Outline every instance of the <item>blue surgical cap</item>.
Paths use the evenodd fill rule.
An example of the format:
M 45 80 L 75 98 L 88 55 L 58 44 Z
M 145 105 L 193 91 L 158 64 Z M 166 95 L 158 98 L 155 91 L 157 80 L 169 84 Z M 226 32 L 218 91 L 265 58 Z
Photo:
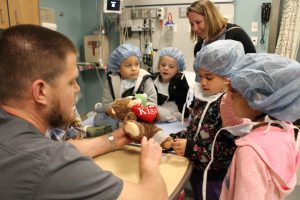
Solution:
M 193 65 L 195 73 L 198 75 L 199 69 L 204 69 L 217 75 L 223 77 L 229 77 L 230 75 L 229 73 L 233 65 L 235 65 L 245 54 L 244 49 L 242 43 L 237 41 L 231 40 L 218 40 L 207 45 L 202 48 L 197 54 Z
M 178 64 L 179 71 L 182 71 L 186 69 L 184 58 L 184 55 L 183 54 L 179 49 L 171 47 L 167 47 L 162 49 L 161 49 L 159 53 L 159 58 L 160 58 L 164 56 L 169 56 L 175 59 L 176 59 L 176 60 Z
M 231 77 L 231 84 L 234 89 L 238 90 L 247 101 L 250 107 L 254 109 L 262 112 L 281 120 L 292 122 L 300 118 L 300 92 L 299 88 L 300 84 L 300 64 L 293 60 L 273 54 L 261 53 L 255 54 L 247 54 L 237 65 L 232 68 Z
M 140 50 L 138 47 L 132 45 L 132 44 L 127 43 L 119 46 L 111 53 L 108 62 L 108 71 L 115 73 L 118 72 L 120 67 L 121 63 L 125 60 L 130 56 L 134 56 L 138 57 L 140 63 L 142 58 Z

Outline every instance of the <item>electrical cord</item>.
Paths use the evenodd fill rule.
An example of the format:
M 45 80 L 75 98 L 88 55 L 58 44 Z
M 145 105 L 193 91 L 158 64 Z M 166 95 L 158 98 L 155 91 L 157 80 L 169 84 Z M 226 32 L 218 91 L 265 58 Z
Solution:
M 104 85 L 101 79 L 101 77 L 97 68 L 95 68 L 97 75 L 98 78 L 101 86 L 102 86 L 102 89 L 104 89 Z
M 265 43 L 264 38 L 265 37 L 266 23 L 262 23 L 261 30 L 261 38 L 260 43 L 263 44 Z
M 109 17 L 105 17 L 104 24 L 105 29 L 106 31 L 105 35 L 108 37 L 111 31 L 112 27 L 112 23 Z

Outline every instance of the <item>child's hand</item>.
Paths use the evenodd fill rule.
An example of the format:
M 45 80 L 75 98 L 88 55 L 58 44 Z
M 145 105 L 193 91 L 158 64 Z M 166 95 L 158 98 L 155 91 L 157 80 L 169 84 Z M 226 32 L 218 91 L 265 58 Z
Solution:
M 177 138 L 176 140 L 175 138 L 172 144 L 174 150 L 176 154 L 180 156 L 184 156 L 185 151 L 186 147 L 187 139 L 183 139 Z

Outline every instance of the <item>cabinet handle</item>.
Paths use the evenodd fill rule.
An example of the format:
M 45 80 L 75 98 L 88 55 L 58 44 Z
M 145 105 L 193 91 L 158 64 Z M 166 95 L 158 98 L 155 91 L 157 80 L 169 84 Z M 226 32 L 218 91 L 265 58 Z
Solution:
M 18 19 L 18 13 L 19 12 L 15 11 L 15 19 L 16 25 L 19 24 Z
M 0 19 L 1 23 L 5 23 L 4 11 L 1 9 L 0 10 Z

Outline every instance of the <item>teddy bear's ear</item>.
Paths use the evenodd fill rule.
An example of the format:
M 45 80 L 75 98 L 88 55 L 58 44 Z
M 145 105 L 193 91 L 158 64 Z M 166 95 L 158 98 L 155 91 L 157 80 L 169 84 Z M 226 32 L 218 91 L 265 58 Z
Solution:
M 134 105 L 141 104 L 141 101 L 136 99 L 132 100 L 131 99 L 127 105 L 128 108 L 130 108 L 134 106 Z
M 127 96 L 126 98 L 130 99 L 131 100 L 135 97 L 133 96 Z
M 113 117 L 117 114 L 116 113 L 112 107 L 109 107 L 107 110 L 107 114 L 112 117 Z

